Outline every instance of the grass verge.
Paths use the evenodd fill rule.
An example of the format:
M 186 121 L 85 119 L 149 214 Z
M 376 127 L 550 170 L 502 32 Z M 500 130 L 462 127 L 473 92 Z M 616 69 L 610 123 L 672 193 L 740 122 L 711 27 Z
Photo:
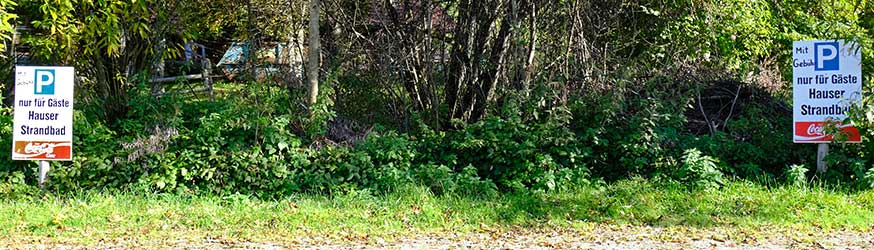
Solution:
M 487 197 L 434 196 L 424 188 L 410 187 L 385 195 L 373 195 L 367 192 L 357 192 L 331 197 L 312 195 L 291 196 L 280 200 L 259 200 L 243 195 L 218 196 L 160 195 L 141 195 L 118 193 L 85 193 L 64 197 L 50 196 L 8 199 L 0 203 L 0 239 L 26 238 L 87 244 L 109 239 L 130 238 L 144 240 L 222 238 L 258 241 L 283 241 L 303 237 L 326 237 L 344 240 L 368 240 L 376 237 L 389 239 L 420 234 L 455 232 L 475 232 L 513 228 L 585 228 L 598 224 L 626 224 L 662 227 L 687 227 L 698 228 L 725 227 L 753 229 L 767 227 L 830 230 L 870 231 L 874 222 L 874 191 L 848 192 L 819 187 L 785 187 L 771 188 L 748 182 L 732 182 L 717 191 L 691 190 L 677 184 L 663 184 L 637 179 L 602 185 L 593 185 L 566 192 L 510 194 Z

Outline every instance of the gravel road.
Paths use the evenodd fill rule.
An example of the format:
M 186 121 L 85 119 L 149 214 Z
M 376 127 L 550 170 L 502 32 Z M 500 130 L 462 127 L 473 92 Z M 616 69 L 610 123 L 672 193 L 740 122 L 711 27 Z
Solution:
M 588 228 L 566 229 L 508 229 L 465 234 L 447 233 L 432 234 L 386 240 L 381 238 L 361 235 L 348 235 L 337 237 L 313 237 L 290 239 L 285 242 L 252 242 L 221 239 L 141 241 L 134 239 L 122 239 L 98 242 L 90 244 L 42 243 L 38 241 L 27 242 L 11 242 L 0 239 L 0 249 L 874 249 L 874 233 L 836 230 L 827 231 L 816 229 L 795 230 L 778 228 L 768 229 L 758 229 L 754 232 L 740 229 L 706 228 L 702 229 L 677 227 L 670 228 L 629 226 L 601 225 Z
M 299 244 L 293 247 L 328 249 L 830 249 L 874 249 L 874 234 L 870 233 L 841 231 L 825 232 L 816 230 L 805 233 L 800 233 L 789 230 L 773 230 L 776 232 L 763 232 L 747 233 L 741 230 L 697 229 L 685 229 L 679 230 L 651 227 L 610 226 L 583 230 L 513 230 L 501 232 L 468 234 L 464 235 L 443 235 L 425 236 L 403 239 L 393 242 L 384 242 L 379 240 L 364 242 L 347 242 L 343 244 Z

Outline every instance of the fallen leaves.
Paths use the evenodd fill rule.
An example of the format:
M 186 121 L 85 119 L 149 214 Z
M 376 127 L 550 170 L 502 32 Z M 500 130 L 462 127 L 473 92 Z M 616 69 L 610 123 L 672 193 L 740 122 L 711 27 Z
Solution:
M 226 232 L 218 235 L 208 234 L 200 236 L 196 233 L 171 231 L 161 236 L 145 235 L 153 229 L 144 227 L 138 236 L 136 232 L 116 238 L 106 238 L 94 243 L 83 244 L 55 238 L 16 238 L 0 239 L 0 248 L 12 245 L 11 249 L 56 248 L 71 249 L 110 248 L 114 249 L 137 248 L 231 249 L 317 248 L 322 249 L 444 249 L 607 249 L 759 249 L 783 249 L 788 248 L 821 249 L 845 248 L 868 249 L 874 247 L 874 235 L 870 232 L 844 231 L 827 231 L 812 227 L 801 230 L 776 227 L 748 228 L 724 227 L 704 228 L 680 226 L 662 227 L 590 223 L 584 223 L 571 227 L 525 227 L 480 224 L 480 229 L 465 233 L 448 231 L 440 232 L 429 232 L 413 231 L 394 236 L 386 235 L 372 235 L 368 232 L 347 228 L 326 235 L 309 233 L 294 237 L 281 237 L 259 242 L 240 235 Z M 193 235 L 187 238 L 174 238 L 175 235 Z M 416 207 L 411 207 L 410 214 L 415 214 Z

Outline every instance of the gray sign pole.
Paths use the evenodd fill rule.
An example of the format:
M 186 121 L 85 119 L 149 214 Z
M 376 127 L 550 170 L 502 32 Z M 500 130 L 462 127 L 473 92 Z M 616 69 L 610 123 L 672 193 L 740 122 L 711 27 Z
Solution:
M 48 173 L 50 169 L 49 161 L 42 160 L 38 162 L 39 164 L 39 178 L 38 182 L 40 189 L 44 189 L 45 185 L 45 181 Z
M 827 165 L 825 159 L 825 158 L 828 153 L 829 145 L 826 143 L 820 143 L 819 145 L 818 143 L 817 158 L 817 173 L 822 174 L 826 173 L 827 169 Z

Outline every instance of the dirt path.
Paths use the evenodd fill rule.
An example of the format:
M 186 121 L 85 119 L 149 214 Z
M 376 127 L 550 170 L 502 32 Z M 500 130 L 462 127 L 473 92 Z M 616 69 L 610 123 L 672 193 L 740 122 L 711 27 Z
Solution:
M 217 239 L 142 241 L 131 239 L 124 239 L 97 242 L 92 244 L 70 244 L 64 243 L 16 242 L 0 239 L 0 249 L 874 249 L 874 233 L 862 232 L 809 230 L 773 229 L 752 232 L 739 229 L 726 229 L 714 228 L 708 229 L 617 226 L 607 225 L 590 228 L 537 230 L 527 229 L 511 229 L 498 231 L 462 234 L 445 233 L 441 234 L 423 235 L 392 240 L 355 235 L 342 236 L 337 239 L 314 237 L 291 239 L 286 242 L 267 243 L 263 242 L 245 242 Z
M 385 242 L 375 241 L 340 244 L 301 244 L 294 247 L 334 249 L 874 249 L 874 234 L 858 232 L 825 232 L 819 231 L 803 233 L 777 229 L 772 232 L 760 232 L 750 233 L 739 230 L 695 229 L 671 229 L 648 227 L 635 227 L 609 226 L 583 230 L 514 230 L 496 233 L 482 233 L 462 235 L 437 235 L 404 239 L 394 242 Z

